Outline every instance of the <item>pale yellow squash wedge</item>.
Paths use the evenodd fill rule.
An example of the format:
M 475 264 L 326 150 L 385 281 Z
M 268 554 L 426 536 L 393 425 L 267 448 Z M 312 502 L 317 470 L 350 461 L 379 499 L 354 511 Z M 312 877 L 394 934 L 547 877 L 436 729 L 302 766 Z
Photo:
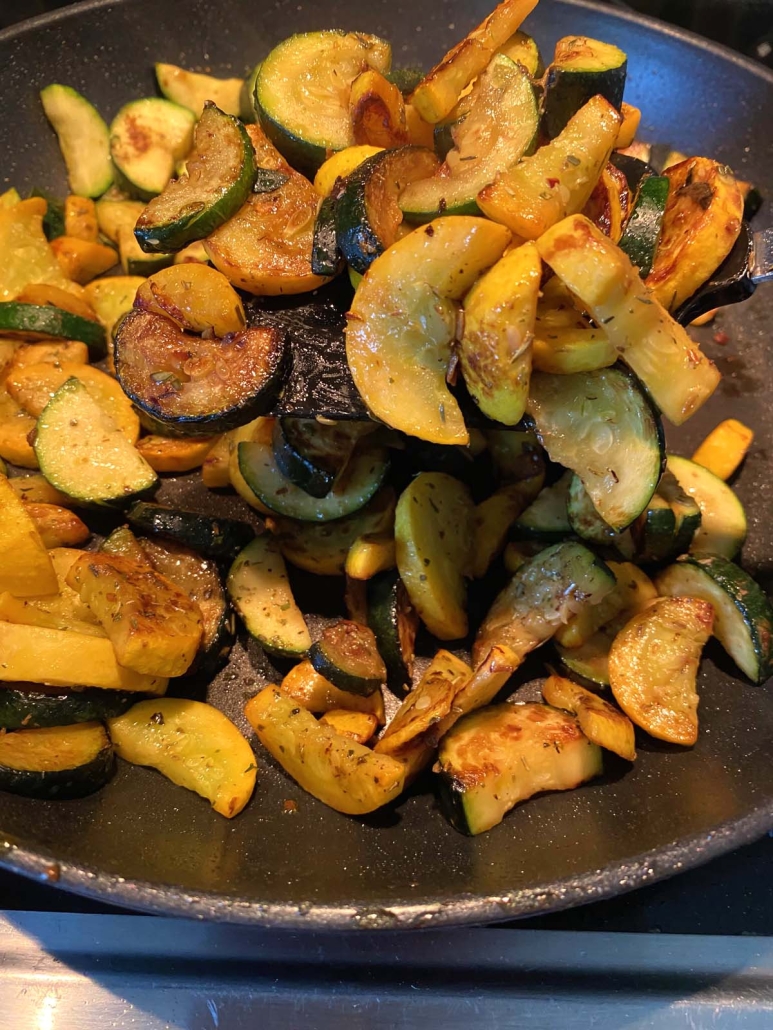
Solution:
M 341 690 L 316 671 L 310 662 L 306 660 L 293 667 L 283 679 L 279 688 L 281 693 L 311 712 L 317 714 L 338 710 L 374 714 L 380 724 L 385 721 L 384 706 L 382 692 L 378 690 L 367 696 L 360 695 Z
M 49 556 L 33 519 L 5 476 L 0 476 L 0 591 L 6 591 L 17 597 L 24 597 L 57 592 L 57 577 Z
M 607 701 L 590 691 L 561 676 L 552 675 L 543 683 L 542 692 L 545 701 L 554 707 L 563 709 L 576 717 L 581 730 L 591 742 L 632 762 L 636 759 L 634 727 L 630 719 Z
M 702 442 L 692 456 L 692 461 L 706 468 L 720 478 L 726 480 L 731 477 L 743 461 L 754 439 L 754 431 L 736 419 L 727 419 L 717 425 Z

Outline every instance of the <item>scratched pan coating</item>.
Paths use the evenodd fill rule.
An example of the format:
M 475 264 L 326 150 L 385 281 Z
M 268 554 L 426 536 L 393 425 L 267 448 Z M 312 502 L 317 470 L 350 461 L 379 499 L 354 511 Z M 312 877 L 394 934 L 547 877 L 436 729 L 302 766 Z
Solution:
M 395 928 L 484 922 L 551 910 L 607 897 L 692 866 L 753 839 L 773 827 L 773 701 L 768 690 L 741 681 L 716 647 L 711 646 L 700 671 L 701 735 L 694 750 L 680 750 L 645 742 L 633 770 L 609 763 L 606 777 L 574 792 L 544 796 L 517 808 L 498 828 L 476 839 L 463 838 L 445 823 L 427 786 L 367 820 L 343 817 L 302 793 L 260 750 L 258 788 L 249 809 L 231 823 L 215 815 L 202 799 L 170 784 L 153 771 L 123 766 L 109 787 L 87 800 L 51 804 L 0 795 L 0 861 L 8 868 L 39 877 L 52 868 L 62 888 L 123 905 L 160 912 L 289 928 Z M 240 74 L 291 32 L 337 26 L 379 33 L 392 40 L 397 62 L 429 64 L 486 13 L 491 0 L 392 0 L 258 3 L 248 0 L 122 0 L 84 4 L 0 34 L 0 182 L 64 191 L 62 160 L 38 103 L 37 90 L 52 80 L 71 84 L 93 99 L 109 119 L 126 100 L 153 92 L 154 60 L 176 62 L 229 75 Z M 773 76 L 729 52 L 648 20 L 585 3 L 544 0 L 528 24 L 547 54 L 562 34 L 585 34 L 619 44 L 630 55 L 627 99 L 645 111 L 641 136 L 721 159 L 772 195 Z M 671 443 L 685 453 L 722 417 L 737 416 L 755 427 L 758 440 L 736 486 L 751 519 L 745 566 L 768 581 L 773 573 L 770 465 L 773 414 L 767 393 L 773 288 L 761 287 L 751 301 L 723 315 L 718 324 L 697 334 L 726 377 L 718 395 Z M 210 697 L 242 725 L 242 703 L 274 672 L 258 650 L 239 647 L 210 690 Z M 204 510 L 238 513 L 239 502 L 216 499 L 188 480 L 166 481 L 161 497 L 201 504 Z M 322 580 L 298 585 L 306 611 L 324 614 L 338 587 Z M 718 327 L 731 339 L 724 347 L 711 342 Z M 283 814 L 284 800 L 297 800 L 297 813 Z M 767 205 L 757 223 L 771 216 Z

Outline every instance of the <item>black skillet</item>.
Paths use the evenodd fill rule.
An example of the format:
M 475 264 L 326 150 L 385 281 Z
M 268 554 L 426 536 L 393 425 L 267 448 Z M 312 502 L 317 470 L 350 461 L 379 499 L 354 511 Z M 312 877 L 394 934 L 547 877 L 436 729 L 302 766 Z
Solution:
M 300 791 L 260 751 L 258 792 L 247 811 L 231 823 L 213 814 L 202 800 L 144 769 L 122 767 L 114 781 L 95 797 L 75 802 L 45 804 L 0 794 L 0 862 L 8 868 L 56 881 L 61 887 L 119 904 L 170 913 L 293 928 L 397 928 L 484 922 L 574 905 L 624 891 L 693 866 L 773 829 L 773 701 L 768 690 L 742 682 L 717 647 L 710 647 L 701 671 L 701 736 L 695 749 L 684 751 L 641 741 L 639 761 L 631 771 L 610 761 L 606 777 L 578 791 L 538 798 L 513 811 L 501 826 L 477 839 L 462 838 L 442 819 L 427 786 L 371 819 L 349 819 L 327 809 Z M 72 84 L 94 100 L 109 118 L 124 101 L 153 91 L 152 61 L 163 60 L 239 75 L 292 31 L 338 26 L 376 32 L 392 39 L 397 62 L 430 64 L 488 11 L 491 0 L 271 1 L 221 0 L 107 0 L 67 10 L 0 34 L 0 178 L 22 189 L 38 186 L 64 191 L 61 160 L 39 106 L 37 90 L 52 80 Z M 641 136 L 720 159 L 772 196 L 770 127 L 773 123 L 773 76 L 721 48 L 657 23 L 589 3 L 544 0 L 527 24 L 547 53 L 557 37 L 578 32 L 617 43 L 629 53 L 628 100 L 645 110 Z M 719 394 L 671 443 L 685 454 L 721 417 L 740 417 L 757 431 L 755 446 L 736 485 L 751 519 L 744 564 L 765 582 L 773 572 L 773 522 L 769 515 L 773 434 L 768 340 L 773 298 L 764 286 L 748 301 L 726 311 L 717 325 L 697 334 L 725 375 Z M 210 697 L 243 725 L 240 707 L 266 676 L 276 675 L 259 653 L 240 650 L 211 689 Z M 236 509 L 183 480 L 166 482 L 162 497 L 222 510 Z M 336 602 L 336 583 L 298 584 L 308 611 L 317 612 Z M 711 341 L 718 326 L 730 340 L 723 347 Z M 284 799 L 297 800 L 296 814 L 283 814 Z M 771 224 L 767 205 L 758 223 Z

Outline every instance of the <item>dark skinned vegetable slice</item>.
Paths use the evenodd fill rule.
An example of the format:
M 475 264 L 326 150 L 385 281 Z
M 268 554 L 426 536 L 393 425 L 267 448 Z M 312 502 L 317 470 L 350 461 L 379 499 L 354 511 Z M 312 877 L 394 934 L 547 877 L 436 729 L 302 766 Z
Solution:
M 627 68 L 627 58 L 625 53 L 614 45 L 580 36 L 573 36 L 560 39 L 556 45 L 553 61 L 546 72 L 542 127 L 550 139 L 558 135 L 573 115 L 594 96 L 600 95 L 620 111 L 623 98 Z
M 282 381 L 286 350 L 284 334 L 266 327 L 252 327 L 218 338 L 207 339 L 183 331 L 168 318 L 135 309 L 123 319 L 114 332 L 116 374 L 126 394 L 143 410 L 165 425 L 168 435 L 209 435 L 245 424 L 269 410 Z
M 403 696 L 410 688 L 412 682 L 416 635 L 419 624 L 418 614 L 411 604 L 406 590 L 397 572 L 390 569 L 375 576 L 367 582 L 367 622 L 375 636 L 379 652 L 382 656 L 387 670 L 387 686 L 399 696 Z
M 294 484 L 314 497 L 323 497 L 330 491 L 336 477 L 347 465 L 359 440 L 377 427 L 373 422 L 342 422 L 334 424 L 324 424 L 315 420 L 295 419 L 281 419 L 274 425 L 273 444 L 274 457 L 279 471 Z
M 620 248 L 628 255 L 634 265 L 638 267 L 641 278 L 646 278 L 651 272 L 660 238 L 669 189 L 668 177 L 652 175 L 642 180 L 632 213 L 619 244 Z
M 375 259 L 395 241 L 403 216 L 397 199 L 408 184 L 432 176 L 438 167 L 438 160 L 432 152 L 422 147 L 406 146 L 393 150 L 384 150 L 367 159 L 345 179 L 335 207 L 335 217 L 338 247 L 349 265 L 362 275 Z
M 291 179 L 289 175 L 281 171 L 262 167 L 255 168 L 255 175 L 252 188 L 252 192 L 257 194 L 274 192 L 286 184 Z
M 104 727 L 98 722 L 86 722 L 70 726 L 20 730 L 0 736 L 0 790 L 28 797 L 51 800 L 83 797 L 103 787 L 112 777 L 115 766 L 113 749 Z
M 46 190 L 34 189 L 30 192 L 30 197 L 39 197 L 47 201 L 47 209 L 42 221 L 43 230 L 49 242 L 56 238 L 65 234 L 64 205 L 61 200 Z
M 46 688 L 37 684 L 5 684 L 0 692 L 0 729 L 7 731 L 73 725 L 78 723 L 98 721 L 122 714 L 145 695 L 140 693 L 89 688 L 77 691 L 65 691 L 61 688 Z
M 134 230 L 135 236 L 143 250 L 149 253 L 163 253 L 180 250 L 190 243 L 204 238 L 230 218 L 245 202 L 253 185 L 255 162 L 252 144 L 241 122 L 236 118 L 224 112 L 208 100 L 194 131 L 194 148 L 187 158 L 185 174 L 169 182 L 160 195 L 152 200 L 139 217 Z
M 90 320 L 51 305 L 39 305 L 10 301 L 0 303 L 0 331 L 3 335 L 17 337 L 31 341 L 45 340 L 52 337 L 70 340 L 80 340 L 87 345 L 92 359 L 102 357 L 106 352 L 106 336 L 104 328 L 99 322 Z
M 297 486 L 313 497 L 324 497 L 332 487 L 335 474 L 317 466 L 291 445 L 283 432 L 281 421 L 277 420 L 274 426 L 272 443 L 274 456 L 279 471 Z
M 633 195 L 637 192 L 643 180 L 648 177 L 657 175 L 656 169 L 646 161 L 630 154 L 614 150 L 609 160 L 626 176 L 628 187 Z
M 255 537 L 255 531 L 249 523 L 234 519 L 214 517 L 182 509 L 171 508 L 151 503 L 137 502 L 127 511 L 127 518 L 131 525 L 145 533 L 170 539 L 192 548 L 201 554 L 214 558 L 233 558 Z
M 369 696 L 386 681 L 387 675 L 385 664 L 378 650 L 374 633 L 367 627 L 349 620 L 341 620 L 323 631 L 321 638 L 313 644 L 309 651 L 309 659 L 315 670 L 340 689 L 363 696 Z
M 341 271 L 342 261 L 338 246 L 336 231 L 336 214 L 337 194 L 335 190 L 325 198 L 319 208 L 315 222 L 313 241 L 312 245 L 311 270 L 315 275 L 326 276 L 335 276 Z

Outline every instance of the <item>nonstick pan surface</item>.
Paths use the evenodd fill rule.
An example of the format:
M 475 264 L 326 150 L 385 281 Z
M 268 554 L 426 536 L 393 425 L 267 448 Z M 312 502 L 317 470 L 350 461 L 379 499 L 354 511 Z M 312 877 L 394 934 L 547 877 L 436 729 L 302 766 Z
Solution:
M 773 829 L 773 700 L 768 689 L 743 682 L 717 646 L 709 646 L 700 676 L 701 734 L 692 751 L 643 742 L 635 768 L 609 763 L 606 777 L 574 792 L 542 796 L 516 809 L 492 832 L 471 840 L 451 829 L 437 809 L 429 783 L 370 819 L 351 819 L 333 812 L 298 789 L 258 747 L 259 787 L 248 809 L 231 823 L 214 814 L 203 800 L 146 769 L 123 766 L 109 787 L 83 801 L 49 803 L 0 795 L 0 865 L 94 898 L 151 911 L 286 928 L 405 928 L 492 921 L 565 907 L 609 896 L 686 869 Z M 92 99 L 108 119 L 129 99 L 154 92 L 153 61 L 167 61 L 220 74 L 242 75 L 280 39 L 296 31 L 334 27 L 376 32 L 392 40 L 396 63 L 429 65 L 488 12 L 491 0 L 368 0 L 291 0 L 118 0 L 78 5 L 0 33 L 0 183 L 65 192 L 64 166 L 38 100 L 38 89 L 52 81 L 71 84 Z M 723 160 L 772 195 L 773 75 L 722 48 L 643 18 L 589 3 L 543 0 L 526 25 L 548 55 L 560 35 L 583 34 L 617 43 L 630 55 L 627 99 L 645 111 L 640 137 Z M 771 447 L 773 443 L 769 331 L 773 313 L 773 285 L 721 316 L 719 324 L 696 334 L 725 375 L 719 394 L 670 443 L 684 454 L 721 418 L 737 416 L 755 428 L 758 438 L 736 485 L 751 522 L 743 563 L 766 584 L 773 574 Z M 239 647 L 208 695 L 243 727 L 243 701 L 276 674 L 257 649 Z M 190 480 L 166 481 L 160 498 L 185 502 L 215 512 L 241 511 L 239 502 L 209 495 Z M 341 591 L 333 582 L 297 584 L 307 611 L 324 614 Z M 712 342 L 718 327 L 730 338 L 724 347 Z M 285 799 L 297 801 L 297 813 L 283 812 Z M 768 204 L 757 221 L 770 223 Z

